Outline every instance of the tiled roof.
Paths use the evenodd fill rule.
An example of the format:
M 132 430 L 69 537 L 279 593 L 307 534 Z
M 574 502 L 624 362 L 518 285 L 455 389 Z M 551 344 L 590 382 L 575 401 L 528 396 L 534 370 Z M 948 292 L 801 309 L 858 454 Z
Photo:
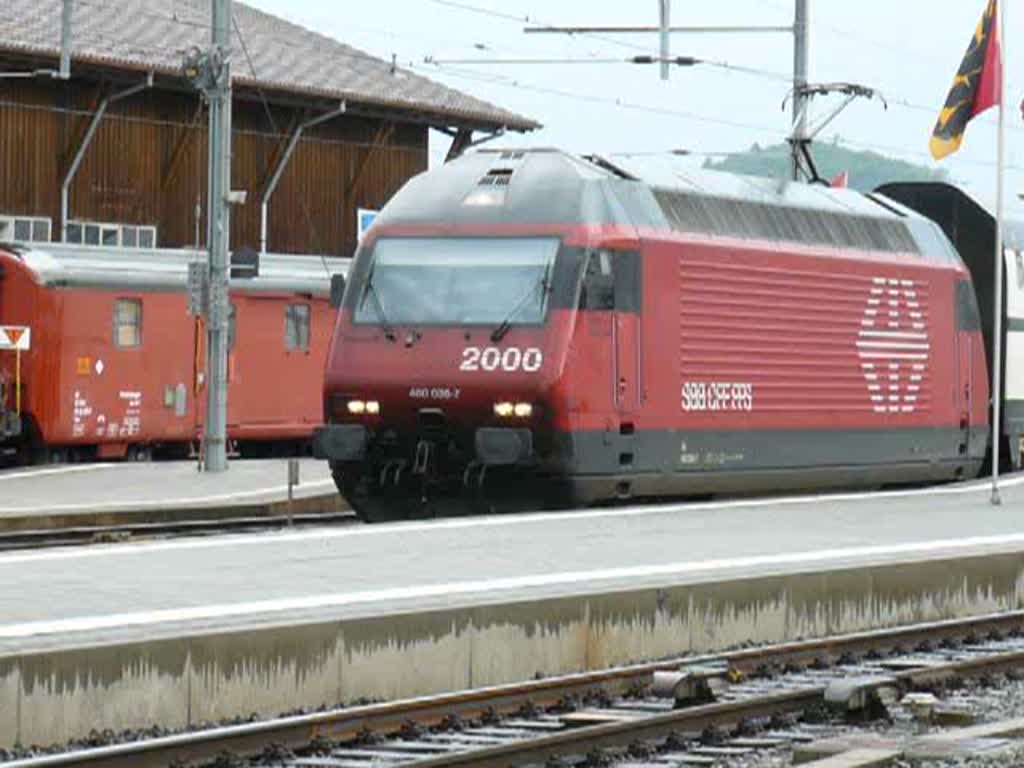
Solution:
M 354 104 L 422 113 L 438 124 L 531 130 L 540 126 L 531 120 L 398 67 L 323 35 L 237 2 L 233 3 L 236 28 L 232 30 L 233 79 L 237 85 L 257 85 L 263 88 L 347 101 Z M 112 67 L 152 70 L 166 74 L 180 74 L 183 51 L 193 46 L 208 48 L 210 37 L 210 0 L 74 0 L 72 62 L 85 61 Z M 60 53 L 61 0 L 0 0 L 0 49 L 56 57 Z M 253 61 L 252 70 L 239 43 L 243 42 Z

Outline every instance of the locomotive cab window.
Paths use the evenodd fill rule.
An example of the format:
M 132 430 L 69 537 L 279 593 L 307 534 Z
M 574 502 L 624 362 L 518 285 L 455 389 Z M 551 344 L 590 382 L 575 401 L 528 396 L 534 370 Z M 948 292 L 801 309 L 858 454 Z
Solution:
M 579 306 L 580 310 L 617 311 L 638 312 L 641 303 L 640 266 L 639 253 L 632 252 L 598 251 L 590 254 L 584 270 Z
M 559 240 L 552 238 L 511 237 L 507 238 L 383 238 L 375 244 L 373 258 L 365 276 L 345 294 L 353 296 L 355 323 L 383 325 L 539 325 L 546 320 Z
M 615 308 L 615 280 L 612 265 L 612 256 L 608 251 L 592 252 L 585 266 L 579 308 L 583 310 L 611 310 Z
M 141 346 L 142 306 L 142 301 L 138 299 L 120 299 L 115 302 L 114 311 L 114 337 L 115 345 L 119 348 L 135 348 Z
M 287 351 L 295 351 L 308 352 L 310 344 L 310 322 L 311 310 L 309 304 L 291 304 L 285 308 L 285 342 Z

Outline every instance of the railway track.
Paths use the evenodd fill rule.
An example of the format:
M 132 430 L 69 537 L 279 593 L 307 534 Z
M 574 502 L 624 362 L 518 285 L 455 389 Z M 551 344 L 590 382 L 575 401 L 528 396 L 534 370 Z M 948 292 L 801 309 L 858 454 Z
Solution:
M 963 620 L 936 623 L 638 665 L 413 700 L 350 708 L 28 758 L 5 763 L 3 768 L 49 768 L 55 766 L 91 766 L 101 768 L 202 765 L 216 759 L 218 765 L 288 768 L 352 768 L 462 766 L 518 766 L 602 750 L 650 749 L 708 759 L 798 738 L 784 727 L 769 727 L 755 738 L 730 737 L 709 745 L 700 734 L 753 722 L 772 723 L 821 706 L 838 691 L 851 690 L 851 701 L 869 702 L 880 691 L 903 691 L 940 684 L 951 679 L 977 677 L 1024 668 L 1024 611 Z
M 323 525 L 345 525 L 359 523 L 358 518 L 350 511 L 331 513 L 308 513 L 291 515 L 281 514 L 174 521 L 129 523 L 104 526 L 82 526 L 0 532 L 0 552 L 63 546 L 84 545 L 159 538 L 218 535 L 232 533 L 278 530 L 286 526 L 305 527 Z

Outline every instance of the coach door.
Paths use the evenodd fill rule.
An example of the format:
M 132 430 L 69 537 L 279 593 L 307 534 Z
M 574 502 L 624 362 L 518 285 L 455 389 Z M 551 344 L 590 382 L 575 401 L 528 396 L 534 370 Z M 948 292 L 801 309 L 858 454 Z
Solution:
M 981 325 L 974 293 L 973 285 L 968 281 L 958 281 L 956 289 L 957 293 L 956 300 L 957 325 L 955 362 L 957 369 L 957 377 L 955 405 L 959 423 L 957 435 L 957 455 L 966 457 L 969 452 L 971 421 L 975 389 L 978 384 L 974 379 L 975 336 Z
M 193 406 L 194 429 L 197 440 L 201 440 L 205 427 L 208 402 L 208 383 L 207 379 L 208 363 L 208 339 L 206 321 L 198 317 L 194 322 L 193 353 Z M 235 426 L 238 422 L 237 412 L 239 407 L 232 395 L 233 385 L 237 377 L 235 355 L 235 347 L 237 339 L 237 308 L 235 303 L 231 303 L 229 309 L 228 338 L 228 426 Z
M 958 388 L 959 400 L 957 406 L 959 425 L 957 452 L 958 456 L 966 456 L 968 452 L 970 436 L 971 412 L 974 389 L 972 360 L 973 356 L 973 337 L 967 333 L 961 332 L 956 335 L 958 340 L 957 359 L 959 370 L 959 384 Z
M 613 342 L 614 350 L 613 383 L 615 390 L 615 401 L 618 411 L 625 417 L 639 408 L 642 396 L 641 357 L 642 351 L 640 314 L 642 299 L 641 266 L 640 254 L 636 252 L 612 252 L 612 266 L 614 277 L 614 299 Z

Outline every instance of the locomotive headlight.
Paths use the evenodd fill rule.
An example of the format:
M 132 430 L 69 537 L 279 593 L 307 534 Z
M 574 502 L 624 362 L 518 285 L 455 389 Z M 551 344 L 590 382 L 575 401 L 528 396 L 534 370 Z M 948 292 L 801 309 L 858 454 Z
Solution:
M 350 414 L 355 415 L 371 415 L 375 416 L 381 414 L 381 407 L 379 401 L 349 400 L 347 404 L 347 409 Z
M 501 402 L 494 405 L 494 412 L 496 416 L 503 418 L 511 417 L 514 413 L 515 407 L 513 403 L 509 402 Z
M 528 418 L 532 416 L 533 412 L 533 405 L 529 403 L 498 402 L 494 406 L 494 414 L 500 418 Z

